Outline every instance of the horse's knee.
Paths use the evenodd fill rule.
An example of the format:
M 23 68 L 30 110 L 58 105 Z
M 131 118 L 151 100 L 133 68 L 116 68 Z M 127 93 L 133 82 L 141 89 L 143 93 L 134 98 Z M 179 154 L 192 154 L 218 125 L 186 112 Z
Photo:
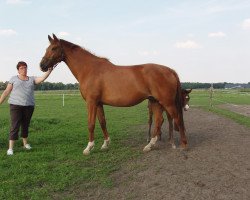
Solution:
M 104 120 L 102 121 L 100 121 L 100 125 L 102 129 L 105 129 L 106 127 L 106 121 Z
M 92 132 L 93 132 L 95 128 L 95 124 L 93 123 L 89 123 L 88 126 L 89 131 Z

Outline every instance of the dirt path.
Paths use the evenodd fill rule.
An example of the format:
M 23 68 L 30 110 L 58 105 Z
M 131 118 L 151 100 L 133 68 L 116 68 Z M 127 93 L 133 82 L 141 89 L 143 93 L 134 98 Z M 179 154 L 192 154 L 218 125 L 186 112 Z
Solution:
M 250 106 L 248 105 L 242 105 L 228 104 L 225 104 L 221 105 L 218 107 L 232 111 L 245 116 L 250 117 Z
M 116 199 L 161 200 L 165 199 L 178 200 L 203 200 L 223 200 L 239 200 L 237 199 L 245 200 L 250 199 L 250 129 L 240 125 L 231 120 L 193 108 L 185 114 L 185 120 L 188 136 L 190 149 L 186 152 L 171 149 L 170 145 L 166 145 L 166 137 L 158 144 L 158 148 L 155 150 L 143 155 L 140 159 L 134 161 L 126 164 L 123 168 L 112 176 L 116 186 L 111 189 L 96 188 L 83 196 L 80 193 L 78 199 Z M 137 148 L 143 148 L 140 143 Z M 141 131 L 146 132 L 146 127 Z M 176 138 L 180 137 L 175 133 Z

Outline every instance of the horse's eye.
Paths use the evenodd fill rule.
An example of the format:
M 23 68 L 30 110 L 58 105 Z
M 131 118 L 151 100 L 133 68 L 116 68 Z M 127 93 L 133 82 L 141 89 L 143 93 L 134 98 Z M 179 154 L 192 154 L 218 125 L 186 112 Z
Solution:
M 53 46 L 52 51 L 54 51 L 58 48 L 56 47 L 54 47 Z

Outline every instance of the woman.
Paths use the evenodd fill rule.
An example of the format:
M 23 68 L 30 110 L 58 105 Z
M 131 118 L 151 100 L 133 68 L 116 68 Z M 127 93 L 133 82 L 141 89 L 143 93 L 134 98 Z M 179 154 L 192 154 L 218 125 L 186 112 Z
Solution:
M 42 77 L 27 76 L 27 64 L 21 60 L 17 65 L 18 75 L 11 78 L 5 90 L 2 94 L 0 98 L 0 103 L 1 105 L 10 93 L 10 96 L 8 102 L 10 105 L 11 127 L 9 135 L 9 148 L 6 155 L 13 155 L 13 149 L 15 140 L 18 140 L 18 133 L 21 126 L 21 136 L 23 140 L 23 145 L 25 149 L 30 150 L 31 148 L 30 144 L 28 144 L 28 133 L 30 121 L 34 110 L 35 101 L 34 98 L 34 85 L 42 82 L 51 74 L 52 68 L 47 71 Z

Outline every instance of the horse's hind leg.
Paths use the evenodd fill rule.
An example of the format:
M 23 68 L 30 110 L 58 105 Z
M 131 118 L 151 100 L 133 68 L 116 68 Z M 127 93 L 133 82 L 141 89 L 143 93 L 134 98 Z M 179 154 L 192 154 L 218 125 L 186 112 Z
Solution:
M 176 146 L 174 142 L 173 133 L 173 120 L 169 114 L 170 113 L 166 112 L 169 124 L 169 142 L 172 146 L 173 149 L 176 149 Z
M 151 150 L 151 149 L 155 144 L 158 138 L 159 138 L 159 134 L 161 133 L 161 127 L 164 119 L 163 118 L 163 111 L 161 105 L 157 102 L 155 102 L 151 104 L 152 106 L 152 110 L 154 117 L 155 126 L 154 127 L 154 131 L 151 139 L 148 145 L 144 147 L 144 148 L 143 152 L 144 151 L 146 152 Z
M 149 100 L 148 101 L 148 110 L 149 114 L 148 127 L 148 136 L 147 141 L 149 144 L 151 137 L 151 129 L 152 123 L 153 109 L 153 102 Z
M 101 148 L 103 150 L 107 149 L 110 143 L 110 140 L 109 135 L 107 131 L 106 124 L 105 115 L 103 107 L 103 105 L 98 105 L 97 110 L 97 116 L 102 130 L 104 137 L 104 142 Z

